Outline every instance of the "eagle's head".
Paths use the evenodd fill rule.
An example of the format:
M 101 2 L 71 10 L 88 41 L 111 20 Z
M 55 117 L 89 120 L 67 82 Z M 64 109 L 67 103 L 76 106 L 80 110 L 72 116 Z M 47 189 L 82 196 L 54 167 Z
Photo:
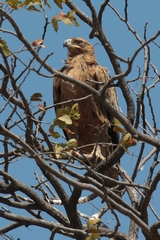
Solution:
M 63 47 L 67 47 L 69 53 L 71 57 L 75 56 L 79 54 L 89 54 L 94 55 L 94 47 L 88 42 L 84 39 L 82 38 L 74 37 L 76 38 L 67 39 L 64 41 L 63 46 Z

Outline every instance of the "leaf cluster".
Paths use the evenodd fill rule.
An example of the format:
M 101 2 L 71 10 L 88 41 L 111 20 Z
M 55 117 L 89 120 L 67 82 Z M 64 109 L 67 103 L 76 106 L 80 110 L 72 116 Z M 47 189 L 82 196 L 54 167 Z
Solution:
M 66 14 L 62 12 L 60 12 L 56 17 L 55 15 L 52 19 L 52 25 L 55 31 L 57 32 L 58 30 L 58 21 L 61 21 L 67 25 L 70 25 L 70 27 L 73 23 L 76 27 L 80 26 L 78 22 L 77 21 L 75 16 L 72 16 L 77 12 L 74 10 L 72 11 L 70 11 Z
M 99 218 L 90 218 L 87 224 L 88 231 L 91 233 L 86 239 L 87 240 L 95 240 L 96 238 L 100 239 L 100 237 L 98 229 L 98 223 L 102 220 Z
M 57 138 L 61 137 L 59 133 L 54 131 L 54 127 L 57 126 L 62 129 L 71 134 L 75 134 L 68 128 L 68 125 L 73 125 L 71 124 L 77 125 L 78 123 L 77 121 L 79 120 L 80 116 L 78 105 L 78 103 L 75 103 L 72 107 L 68 106 L 64 108 L 60 108 L 56 110 L 56 116 L 57 116 L 54 120 L 53 124 L 50 126 L 49 131 L 52 136 L 52 137 Z
M 55 131 L 54 128 L 57 126 L 62 129 L 66 132 L 70 134 L 75 134 L 67 127 L 72 124 L 78 126 L 78 121 L 80 117 L 79 109 L 78 107 L 78 103 L 75 103 L 72 107 L 68 106 L 64 108 L 60 108 L 56 110 L 56 116 L 57 116 L 54 120 L 53 124 L 50 125 L 49 131 L 52 137 L 57 138 L 61 137 L 60 136 L 60 133 Z M 56 153 L 56 157 L 59 158 L 63 157 L 63 153 L 67 151 L 68 152 L 72 151 L 77 145 L 77 140 L 73 138 L 74 139 L 71 139 L 65 143 L 61 143 L 57 144 L 54 145 L 54 149 Z
M 122 127 L 122 125 L 118 119 L 116 119 L 115 118 L 114 123 L 113 131 L 120 133 L 124 134 L 123 135 L 122 139 L 120 143 L 121 147 L 122 145 L 123 147 L 127 153 L 129 153 L 128 148 L 136 145 L 137 144 L 136 139 L 132 137 L 132 136 L 129 132 L 128 133 L 126 129 Z
M 41 0 L 25 0 L 24 2 L 17 0 L 7 0 L 3 3 L 7 3 L 11 9 L 16 10 L 20 10 L 18 9 L 25 8 L 26 10 L 40 12 L 42 11 L 42 4 Z M 44 3 L 46 5 L 50 8 L 51 8 L 51 7 L 46 0 Z

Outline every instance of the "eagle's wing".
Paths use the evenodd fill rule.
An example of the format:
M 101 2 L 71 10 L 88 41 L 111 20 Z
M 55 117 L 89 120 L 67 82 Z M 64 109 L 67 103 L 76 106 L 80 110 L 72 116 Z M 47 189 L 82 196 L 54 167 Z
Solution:
M 96 64 L 95 71 L 95 77 L 94 77 L 97 82 L 105 84 L 109 81 L 110 77 L 107 69 L 104 67 L 97 65 Z M 118 106 L 117 93 L 114 87 L 113 87 L 106 89 L 106 97 L 115 108 L 118 109 Z M 99 88 L 103 88 L 103 84 L 102 87 Z
M 118 144 L 119 142 L 119 133 L 118 133 L 114 131 L 113 130 L 114 117 L 110 112 L 105 109 L 103 111 L 103 106 L 100 106 L 101 110 L 106 118 L 107 119 L 109 120 L 110 126 L 109 130 L 109 134 L 111 138 L 111 142 L 115 144 Z M 101 66 L 97 65 L 95 68 L 95 73 L 94 78 L 98 83 L 102 83 L 106 84 L 110 78 L 107 69 Z M 113 105 L 114 108 L 118 110 L 118 98 L 117 93 L 114 87 L 111 87 L 107 89 L 105 93 L 105 96 L 109 102 Z M 99 86 L 98 90 L 102 89 L 104 85 L 99 85 Z

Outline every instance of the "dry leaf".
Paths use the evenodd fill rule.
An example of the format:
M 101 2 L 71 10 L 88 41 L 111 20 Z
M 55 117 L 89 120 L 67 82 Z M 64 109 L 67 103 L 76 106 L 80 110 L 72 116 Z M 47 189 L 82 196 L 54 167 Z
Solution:
M 54 125 L 52 124 L 49 129 L 49 131 L 52 137 L 57 139 L 58 137 L 59 139 L 60 135 L 59 133 L 54 131 Z
M 71 130 L 67 128 L 63 128 L 65 132 L 66 132 L 70 134 L 75 134 L 75 133 L 71 131 Z
M 38 104 L 39 109 L 43 110 L 41 111 L 46 111 L 44 107 L 40 104 Z
M 136 140 L 134 137 L 133 139 L 130 133 L 127 133 L 123 138 L 123 139 L 121 143 L 122 146 L 127 149 L 129 147 L 135 146 L 137 143 L 136 144 Z
M 64 22 L 64 23 L 68 25 L 72 25 L 72 22 L 66 14 L 62 12 L 60 12 L 57 17 L 58 17 L 58 19 Z
M 45 48 L 45 45 L 40 45 L 44 42 L 43 41 L 42 39 L 39 39 L 35 40 L 33 43 L 32 41 L 32 46 L 35 47 L 38 45 L 41 47 Z

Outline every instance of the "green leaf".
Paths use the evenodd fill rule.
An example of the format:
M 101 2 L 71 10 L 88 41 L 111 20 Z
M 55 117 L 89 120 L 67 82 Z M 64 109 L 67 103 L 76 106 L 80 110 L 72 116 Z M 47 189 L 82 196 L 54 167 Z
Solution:
M 32 5 L 27 8 L 26 9 L 26 10 L 31 11 L 41 12 L 41 10 L 40 10 L 33 5 Z
M 57 126 L 62 129 L 66 128 L 66 123 L 65 122 L 60 120 L 56 118 L 54 121 L 54 126 Z
M 81 26 L 80 25 L 76 20 L 72 22 L 74 23 L 73 24 L 77 27 Z
M 96 239 L 92 237 L 92 235 L 89 236 L 85 239 L 88 240 L 94 240 Z
M 64 115 L 69 115 L 71 110 L 71 108 L 70 107 L 67 107 L 63 108 L 58 108 L 56 111 L 57 118 L 58 118 Z
M 46 3 L 47 6 L 51 9 L 52 9 L 51 5 L 48 3 Z
M 15 10 L 19 9 L 18 8 L 18 4 L 17 0 L 13 1 L 15 0 L 9 0 L 5 1 L 9 4 L 9 6 Z
M 40 93 L 35 93 L 30 97 L 30 101 L 42 101 L 42 100 L 41 97 L 42 99 L 42 94 Z
M 62 143 L 54 144 L 54 150 L 57 158 L 61 158 L 65 155 L 62 154 L 66 152 L 71 152 L 77 145 L 77 140 L 75 139 L 71 139 L 65 143 Z
M 52 19 L 52 25 L 55 31 L 57 32 L 58 30 L 58 17 L 56 16 L 55 15 Z
M 75 113 L 72 117 L 75 119 L 73 120 L 79 120 L 80 118 L 80 114 L 79 113 Z
M 54 0 L 55 4 L 60 8 L 62 9 L 63 8 L 62 5 L 62 1 L 60 0 Z
M 7 45 L 6 41 L 5 41 L 0 38 L 0 47 L 1 47 L 3 51 L 6 56 L 10 55 L 10 51 L 8 46 Z
M 70 140 L 66 142 L 66 145 L 71 148 L 73 148 L 77 146 L 77 140 L 75 139 L 70 139 Z
M 72 114 L 75 110 L 76 113 L 78 110 L 78 103 L 76 103 L 72 106 L 71 111 Z
M 68 18 L 62 17 L 64 18 L 61 18 L 59 19 L 67 25 L 71 25 L 70 26 L 72 25 L 72 21 Z
M 65 107 L 65 114 L 69 115 L 71 111 L 71 107 L 70 106 L 66 106 L 68 107 Z
M 120 133 L 123 133 L 127 131 L 125 129 L 120 126 L 122 126 L 118 119 L 114 119 L 114 122 L 113 127 L 114 125 L 113 131 Z
M 68 18 L 69 18 L 73 17 L 73 16 L 76 12 L 76 10 L 71 10 L 73 11 L 69 11 L 67 14 Z M 75 18 L 76 17 L 74 17 L 74 18 Z
M 72 124 L 72 120 L 71 120 L 70 116 L 65 114 L 65 115 L 62 116 L 57 119 L 62 120 L 60 121 L 64 122 L 68 125 L 71 125 Z
M 92 233 L 91 237 L 93 238 L 91 239 L 98 239 L 96 238 L 100 239 L 100 237 L 99 233 Z
M 79 103 L 76 103 L 72 106 L 70 114 L 74 120 L 78 120 L 80 117 L 79 109 L 78 104 Z
M 76 10 L 71 10 L 73 11 L 69 11 L 67 14 L 68 17 L 76 27 L 79 27 L 80 26 L 78 22 L 77 21 L 75 16 L 73 16 L 76 12 Z

